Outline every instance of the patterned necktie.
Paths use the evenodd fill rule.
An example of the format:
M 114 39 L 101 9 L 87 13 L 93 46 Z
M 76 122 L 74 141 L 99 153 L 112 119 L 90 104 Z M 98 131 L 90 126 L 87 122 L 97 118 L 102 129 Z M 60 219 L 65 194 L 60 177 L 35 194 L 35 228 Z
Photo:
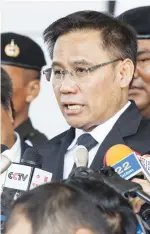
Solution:
M 82 134 L 77 140 L 77 145 L 81 145 L 87 148 L 88 152 L 89 151 L 95 146 L 97 146 L 95 145 L 99 143 L 89 134 L 87 133 L 84 134 Z

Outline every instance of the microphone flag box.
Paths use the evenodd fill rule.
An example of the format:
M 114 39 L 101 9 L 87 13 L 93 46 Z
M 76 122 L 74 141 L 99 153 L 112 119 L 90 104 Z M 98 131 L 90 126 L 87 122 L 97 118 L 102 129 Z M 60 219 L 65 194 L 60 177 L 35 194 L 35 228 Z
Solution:
M 150 155 L 141 155 L 143 156 L 138 156 L 138 158 L 141 164 L 142 169 L 143 167 L 143 172 L 146 178 L 150 181 Z
M 32 167 L 19 164 L 16 164 L 14 163 L 8 168 L 5 180 L 5 187 L 14 189 L 18 190 L 27 191 L 28 189 L 29 184 L 31 176 L 32 176 L 32 172 L 33 168 Z
M 150 155 L 143 155 L 138 157 L 139 160 L 146 170 L 147 171 L 150 173 Z
M 121 177 L 127 180 L 131 178 L 135 175 L 141 172 L 143 172 L 141 165 L 135 153 L 131 153 L 130 155 L 121 160 L 117 163 L 112 166 L 119 175 Z
M 52 173 L 36 168 L 35 168 L 32 179 L 30 186 L 30 189 L 32 189 L 40 185 L 50 182 L 52 177 Z

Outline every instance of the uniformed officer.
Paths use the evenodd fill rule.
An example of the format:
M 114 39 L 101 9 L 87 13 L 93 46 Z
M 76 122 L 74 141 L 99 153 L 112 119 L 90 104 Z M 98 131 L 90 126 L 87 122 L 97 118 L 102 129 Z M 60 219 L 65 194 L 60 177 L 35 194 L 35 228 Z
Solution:
M 137 33 L 138 44 L 137 65 L 133 80 L 132 81 L 131 86 L 129 90 L 129 99 L 133 99 L 136 103 L 142 114 L 148 118 L 150 118 L 150 6 L 143 6 L 145 7 L 140 7 L 129 10 L 121 14 L 118 18 L 126 22 L 132 26 L 133 26 Z
M 40 84 L 41 70 L 46 63 L 43 52 L 39 45 L 30 38 L 26 36 L 21 35 L 14 33 L 9 32 L 7 33 L 1 33 L 1 60 L 2 66 L 7 72 L 11 78 L 13 85 L 13 98 L 15 113 L 15 131 L 19 133 L 22 141 L 29 143 L 34 146 L 43 143 L 47 139 L 45 135 L 41 133 L 33 127 L 30 119 L 28 115 L 30 103 L 32 102 L 39 93 L 40 88 Z

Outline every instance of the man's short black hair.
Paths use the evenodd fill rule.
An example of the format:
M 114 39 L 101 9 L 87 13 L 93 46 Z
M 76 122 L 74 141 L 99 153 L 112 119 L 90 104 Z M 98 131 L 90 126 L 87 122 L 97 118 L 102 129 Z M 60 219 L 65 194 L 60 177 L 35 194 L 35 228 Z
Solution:
M 116 19 L 112 16 L 100 12 L 94 11 L 80 11 L 71 14 L 63 18 L 61 18 L 54 22 L 48 27 L 46 29 L 43 34 L 44 36 L 44 40 L 48 45 L 49 51 L 52 59 L 54 46 L 58 37 L 73 31 L 80 30 L 89 29 L 99 30 L 101 34 L 102 39 L 102 43 L 103 49 L 109 52 L 110 57 L 115 56 L 117 58 L 124 59 L 128 58 L 132 60 L 133 64 L 136 65 L 136 59 L 137 47 L 136 34 L 132 28 L 127 24 Z
M 10 107 L 12 100 L 12 94 L 13 92 L 11 79 L 10 78 L 6 71 L 2 68 L 1 69 L 1 104 L 5 110 L 8 110 Z
M 73 229 L 86 228 L 94 232 L 92 234 L 112 234 L 105 220 L 102 216 L 101 211 L 83 192 L 71 186 L 67 185 L 63 183 L 58 183 L 51 183 L 40 186 L 35 189 L 31 190 L 19 198 L 15 203 L 12 212 L 9 217 L 8 222 L 6 226 L 6 234 L 17 221 L 18 218 L 17 215 L 23 215 L 30 221 L 32 225 L 32 229 L 33 233 L 40 234 L 72 234 Z
M 121 194 L 117 193 L 114 189 L 110 187 L 106 184 L 101 181 L 90 181 L 89 179 L 79 178 L 75 178 L 73 179 L 68 179 L 64 182 L 70 185 L 83 191 L 90 196 L 92 201 L 94 201 L 102 212 L 104 218 L 106 219 L 109 226 L 111 228 L 112 234 L 136 234 L 137 228 L 137 220 L 135 215 L 130 204 L 129 203 Z

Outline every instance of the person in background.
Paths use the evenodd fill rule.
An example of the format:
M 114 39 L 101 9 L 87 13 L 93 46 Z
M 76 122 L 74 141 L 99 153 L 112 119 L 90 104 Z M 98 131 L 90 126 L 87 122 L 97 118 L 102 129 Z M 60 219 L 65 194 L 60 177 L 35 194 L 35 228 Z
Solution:
M 128 23 L 129 24 L 136 30 L 138 43 L 137 64 L 136 69 L 133 80 L 132 80 L 129 91 L 129 99 L 133 99 L 143 115 L 150 119 L 150 6 L 142 6 L 144 7 L 140 7 L 129 10 L 123 13 L 117 17 L 119 19 Z
M 29 113 L 29 108 L 32 101 L 36 98 L 39 93 L 40 89 L 40 84 L 41 72 L 42 68 L 46 63 L 43 52 L 39 45 L 30 38 L 16 33 L 9 32 L 7 33 L 1 33 L 1 62 L 2 66 L 7 72 L 12 80 L 13 88 L 13 100 L 15 112 L 15 121 L 14 123 L 15 131 L 20 135 L 21 141 L 25 141 L 29 144 L 35 146 L 40 144 L 47 140 L 46 136 L 34 128 L 28 115 Z
M 38 187 L 26 193 L 16 200 L 9 218 L 6 224 L 6 229 L 5 234 L 35 234 L 33 233 L 40 234 L 112 234 L 111 231 L 102 215 L 102 211 L 92 199 L 86 194 L 82 192 L 77 189 L 63 183 L 54 182 L 52 183 L 46 184 Z
M 133 79 L 130 86 L 129 93 L 129 99 L 133 99 L 140 110 L 142 115 L 150 119 L 150 6 L 141 6 L 143 7 L 134 8 L 124 12 L 118 16 L 116 17 L 120 20 L 127 23 L 133 27 L 136 30 L 138 46 L 137 59 L 137 64 Z M 139 212 L 141 209 L 141 213 L 145 213 L 146 215 L 146 211 L 148 211 L 150 206 L 147 204 L 141 199 L 138 198 L 134 200 L 134 206 L 135 212 Z M 145 192 L 150 195 L 150 182 L 142 179 L 135 178 L 133 181 L 140 184 Z M 146 219 L 145 219 L 150 232 L 150 216 L 149 213 Z
M 13 162 L 19 163 L 23 154 L 24 153 L 26 149 L 30 147 L 27 143 L 21 141 L 20 137 L 18 133 L 14 132 L 14 114 L 12 98 L 12 93 L 13 93 L 11 80 L 6 72 L 2 67 L 1 69 L 1 103 L 0 107 L 1 115 L 1 153 L 3 153 Z M 4 173 L 0 175 L 0 187 L 3 185 L 5 177 L 5 171 Z

